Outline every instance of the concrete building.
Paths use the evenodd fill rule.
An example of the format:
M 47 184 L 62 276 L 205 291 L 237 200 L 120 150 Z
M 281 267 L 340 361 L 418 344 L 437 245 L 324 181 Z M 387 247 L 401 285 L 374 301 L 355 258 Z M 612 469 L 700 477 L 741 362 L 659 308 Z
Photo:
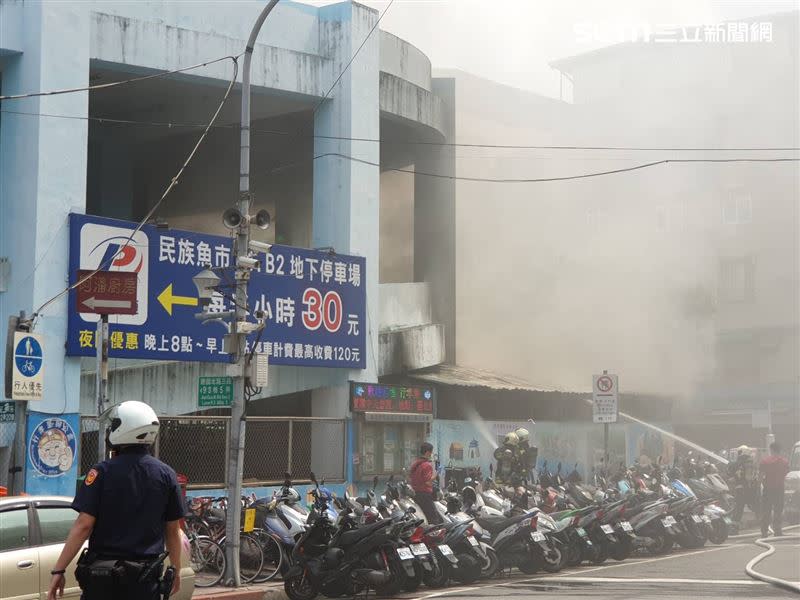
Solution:
M 442 141 L 447 133 L 447 119 L 427 57 L 410 44 L 375 27 L 379 13 L 353 2 L 316 7 L 284 0 L 267 20 L 255 49 L 252 72 L 253 94 L 252 188 L 257 208 L 269 208 L 275 222 L 264 241 L 310 248 L 334 248 L 336 252 L 366 256 L 367 334 L 367 369 L 359 370 L 270 366 L 270 384 L 261 395 L 274 403 L 254 403 L 253 414 L 286 414 L 346 418 L 349 414 L 349 380 L 375 382 L 381 375 L 438 364 L 446 358 L 445 328 L 451 299 L 431 282 L 429 265 L 453 254 L 452 232 L 434 221 L 443 204 L 434 202 L 437 186 L 415 182 L 413 175 L 385 172 L 378 164 L 405 167 L 437 160 L 417 155 L 415 145 L 384 143 L 394 140 Z M 0 110 L 0 255 L 10 262 L 10 275 L 0 296 L 2 321 L 24 309 L 28 314 L 61 291 L 68 279 L 68 214 L 77 212 L 135 221 L 142 218 L 162 194 L 218 104 L 233 73 L 230 59 L 186 72 L 104 90 L 3 101 Z M 101 84 L 172 70 L 240 53 L 262 3 L 152 2 L 93 1 L 78 3 L 0 1 L 0 96 Z M 220 213 L 237 199 L 239 93 L 237 88 L 180 183 L 155 215 L 174 228 L 224 235 Z M 95 414 L 93 360 L 64 356 L 67 302 L 63 296 L 40 312 L 35 331 L 44 335 L 48 354 L 44 400 L 29 408 L 48 415 Z M 144 399 L 165 416 L 196 412 L 197 376 L 221 374 L 222 365 L 118 360 L 111 363 L 111 400 Z M 0 444 L 9 446 L 11 423 Z
M 685 354 L 696 366 L 695 372 L 687 370 L 687 385 L 676 417 L 676 428 L 693 439 L 718 447 L 731 447 L 743 443 L 763 447 L 769 423 L 784 446 L 800 438 L 800 283 L 798 201 L 800 194 L 800 173 L 796 162 L 668 165 L 641 176 L 642 194 L 617 195 L 605 218 L 613 221 L 623 211 L 643 217 L 632 223 L 648 237 L 647 256 L 666 258 L 661 264 L 652 263 L 682 293 L 674 298 L 683 308 L 677 319 L 693 326 L 680 330 Z M 800 144 L 798 57 L 800 38 L 797 12 L 761 16 L 743 23 L 751 33 L 768 23 L 770 35 L 762 41 L 679 44 L 638 43 L 621 45 L 555 62 L 572 94 L 574 122 L 591 135 L 586 141 L 613 140 L 620 145 L 640 146 L 750 148 L 797 148 Z M 694 152 L 695 158 L 796 158 L 796 152 Z M 686 157 L 685 153 L 665 153 L 663 158 Z M 646 158 L 652 160 L 663 157 L 651 152 Z

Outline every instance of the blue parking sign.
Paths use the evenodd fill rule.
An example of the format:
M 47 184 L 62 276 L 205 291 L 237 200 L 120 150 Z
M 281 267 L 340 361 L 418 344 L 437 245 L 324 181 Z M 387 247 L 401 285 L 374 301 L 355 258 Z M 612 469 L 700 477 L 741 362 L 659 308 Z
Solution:
M 217 362 L 228 362 L 231 356 L 223 352 L 224 327 L 218 323 L 203 324 L 194 317 L 201 310 L 192 277 L 210 265 L 221 276 L 222 282 L 206 310 L 212 313 L 233 310 L 233 266 L 235 262 L 231 238 L 146 225 L 135 234 L 135 223 L 72 213 L 70 217 L 70 282 L 75 283 L 79 269 L 94 269 L 109 262 L 108 270 L 137 272 L 137 315 L 111 315 L 109 326 L 109 357 L 120 358 Z M 268 253 L 258 252 L 259 268 L 252 273 L 248 289 L 249 309 L 265 313 L 266 329 L 248 338 L 248 350 L 266 353 L 274 365 L 317 366 L 362 369 L 366 367 L 366 275 L 364 258 L 274 244 Z M 69 299 L 67 354 L 73 356 L 95 356 L 95 334 L 97 315 L 80 313 L 74 290 Z

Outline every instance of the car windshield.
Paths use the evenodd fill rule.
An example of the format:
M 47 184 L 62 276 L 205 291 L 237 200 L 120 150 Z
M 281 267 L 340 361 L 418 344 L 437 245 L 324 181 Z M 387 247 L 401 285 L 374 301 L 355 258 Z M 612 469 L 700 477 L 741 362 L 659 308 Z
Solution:
M 793 450 L 790 460 L 790 468 L 792 471 L 796 471 L 800 470 L 800 445 L 796 445 Z

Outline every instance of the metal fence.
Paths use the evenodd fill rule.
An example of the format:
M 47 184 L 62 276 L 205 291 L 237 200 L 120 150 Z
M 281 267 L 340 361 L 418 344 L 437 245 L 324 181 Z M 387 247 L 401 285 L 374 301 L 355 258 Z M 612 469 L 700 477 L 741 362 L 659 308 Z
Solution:
M 251 486 L 281 483 L 287 470 L 295 480 L 308 480 L 311 471 L 332 481 L 343 481 L 345 476 L 345 445 L 346 427 L 344 419 L 313 418 L 248 417 L 243 468 L 243 484 Z M 224 487 L 227 479 L 229 435 L 231 422 L 229 417 L 187 417 L 162 417 L 160 431 L 153 454 L 188 478 L 190 488 L 207 488 Z M 80 470 L 83 475 L 97 460 L 97 421 L 95 417 L 81 417 L 81 459 Z

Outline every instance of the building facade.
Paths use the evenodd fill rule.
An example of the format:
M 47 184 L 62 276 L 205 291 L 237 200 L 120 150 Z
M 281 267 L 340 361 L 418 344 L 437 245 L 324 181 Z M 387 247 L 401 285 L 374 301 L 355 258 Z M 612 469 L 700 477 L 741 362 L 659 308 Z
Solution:
M 396 140 L 442 141 L 447 133 L 447 118 L 427 57 L 412 45 L 377 28 L 378 13 L 352 1 L 320 7 L 287 1 L 279 3 L 264 26 L 252 57 L 252 187 L 255 209 L 267 208 L 273 216 L 273 227 L 258 238 L 262 241 L 360 256 L 366 258 L 366 365 L 365 369 L 270 367 L 269 384 L 252 404 L 253 415 L 284 415 L 344 419 L 350 429 L 350 381 L 376 382 L 381 375 L 437 364 L 445 359 L 445 324 L 426 273 L 426 253 L 432 245 L 423 228 L 413 229 L 413 217 L 427 219 L 435 190 L 415 185 L 413 174 L 386 172 L 380 164 L 408 167 L 429 159 L 415 154 L 414 146 L 386 143 Z M 0 296 L 0 317 L 33 312 L 64 289 L 69 279 L 69 214 L 82 213 L 134 222 L 142 219 L 160 198 L 217 107 L 234 72 L 232 60 L 213 60 L 240 54 L 261 4 L 237 3 L 234 11 L 219 3 L 91 2 L 79 3 L 0 1 L 0 95 L 8 96 L 105 84 L 211 62 L 207 66 L 107 89 L 3 100 L 0 109 L 0 254 L 11 268 Z M 238 85 L 178 184 L 153 217 L 163 227 L 227 236 L 220 214 L 237 201 L 240 97 Z M 38 312 L 35 331 L 44 336 L 47 353 L 44 399 L 27 405 L 29 419 L 96 414 L 94 360 L 65 355 L 68 301 L 64 294 Z M 197 413 L 198 377 L 224 375 L 224 364 L 112 359 L 110 366 L 110 401 L 144 400 L 166 417 Z M 10 462 L 14 424 L 3 423 L 0 462 Z M 344 447 L 354 434 L 341 430 L 335 444 Z M 437 248 L 447 244 L 438 236 Z

